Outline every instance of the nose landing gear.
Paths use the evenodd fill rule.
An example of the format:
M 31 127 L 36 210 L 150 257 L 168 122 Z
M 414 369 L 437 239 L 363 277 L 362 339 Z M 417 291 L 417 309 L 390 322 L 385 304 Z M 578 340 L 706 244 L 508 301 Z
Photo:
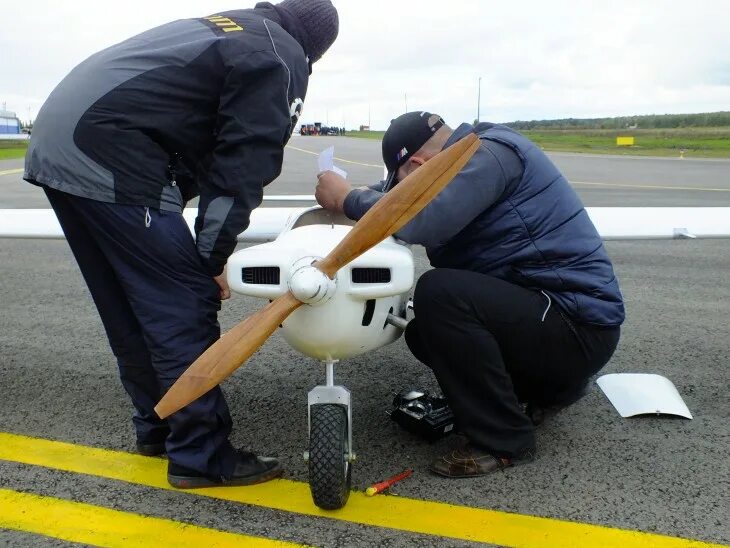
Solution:
M 326 368 L 326 385 L 316 387 L 308 393 L 309 437 L 309 450 L 304 456 L 308 462 L 310 487 L 314 503 L 320 508 L 331 510 L 342 508 L 346 503 L 350 493 L 352 465 L 356 457 L 352 450 L 352 427 L 350 393 L 345 387 L 334 385 L 334 360 L 324 361 Z

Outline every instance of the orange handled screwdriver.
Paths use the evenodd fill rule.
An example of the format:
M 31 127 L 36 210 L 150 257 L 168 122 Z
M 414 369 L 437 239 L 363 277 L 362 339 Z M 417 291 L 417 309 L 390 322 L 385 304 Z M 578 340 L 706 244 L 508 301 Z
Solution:
M 366 489 L 366 496 L 373 496 L 389 488 L 396 483 L 408 477 L 413 473 L 413 469 L 409 469 L 386 480 L 375 484 L 371 486 Z

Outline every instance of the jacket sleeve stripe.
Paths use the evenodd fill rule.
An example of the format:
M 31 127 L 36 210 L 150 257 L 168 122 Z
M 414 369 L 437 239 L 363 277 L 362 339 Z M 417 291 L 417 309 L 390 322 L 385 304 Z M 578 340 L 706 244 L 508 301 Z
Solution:
M 200 255 L 206 260 L 210 259 L 213 249 L 230 211 L 234 203 L 234 198 L 229 196 L 218 196 L 209 203 L 205 212 L 204 219 L 203 228 L 197 236 L 197 248 Z

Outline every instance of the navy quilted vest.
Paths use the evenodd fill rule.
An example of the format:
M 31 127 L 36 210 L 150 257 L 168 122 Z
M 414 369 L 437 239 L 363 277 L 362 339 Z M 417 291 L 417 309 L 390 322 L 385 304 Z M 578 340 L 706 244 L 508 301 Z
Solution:
M 480 138 L 496 141 L 513 149 L 521 159 L 524 169 L 522 179 L 507 189 L 496 203 L 482 213 L 446 245 L 427 249 L 432 266 L 473 270 L 527 287 L 542 290 L 551 296 L 568 316 L 577 322 L 601 326 L 617 326 L 623 322 L 625 315 L 623 301 L 617 280 L 602 241 L 576 193 L 565 178 L 539 147 L 520 134 L 504 126 L 481 123 L 474 129 Z

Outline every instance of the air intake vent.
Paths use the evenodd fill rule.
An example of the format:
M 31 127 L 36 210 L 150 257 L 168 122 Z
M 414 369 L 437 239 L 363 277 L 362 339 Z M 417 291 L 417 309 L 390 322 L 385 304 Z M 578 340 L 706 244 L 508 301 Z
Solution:
M 352 268 L 351 273 L 352 283 L 389 283 L 391 280 L 391 273 L 389 268 Z
M 242 279 L 245 284 L 276 285 L 279 285 L 280 279 L 280 271 L 279 267 L 247 267 L 242 269 Z

